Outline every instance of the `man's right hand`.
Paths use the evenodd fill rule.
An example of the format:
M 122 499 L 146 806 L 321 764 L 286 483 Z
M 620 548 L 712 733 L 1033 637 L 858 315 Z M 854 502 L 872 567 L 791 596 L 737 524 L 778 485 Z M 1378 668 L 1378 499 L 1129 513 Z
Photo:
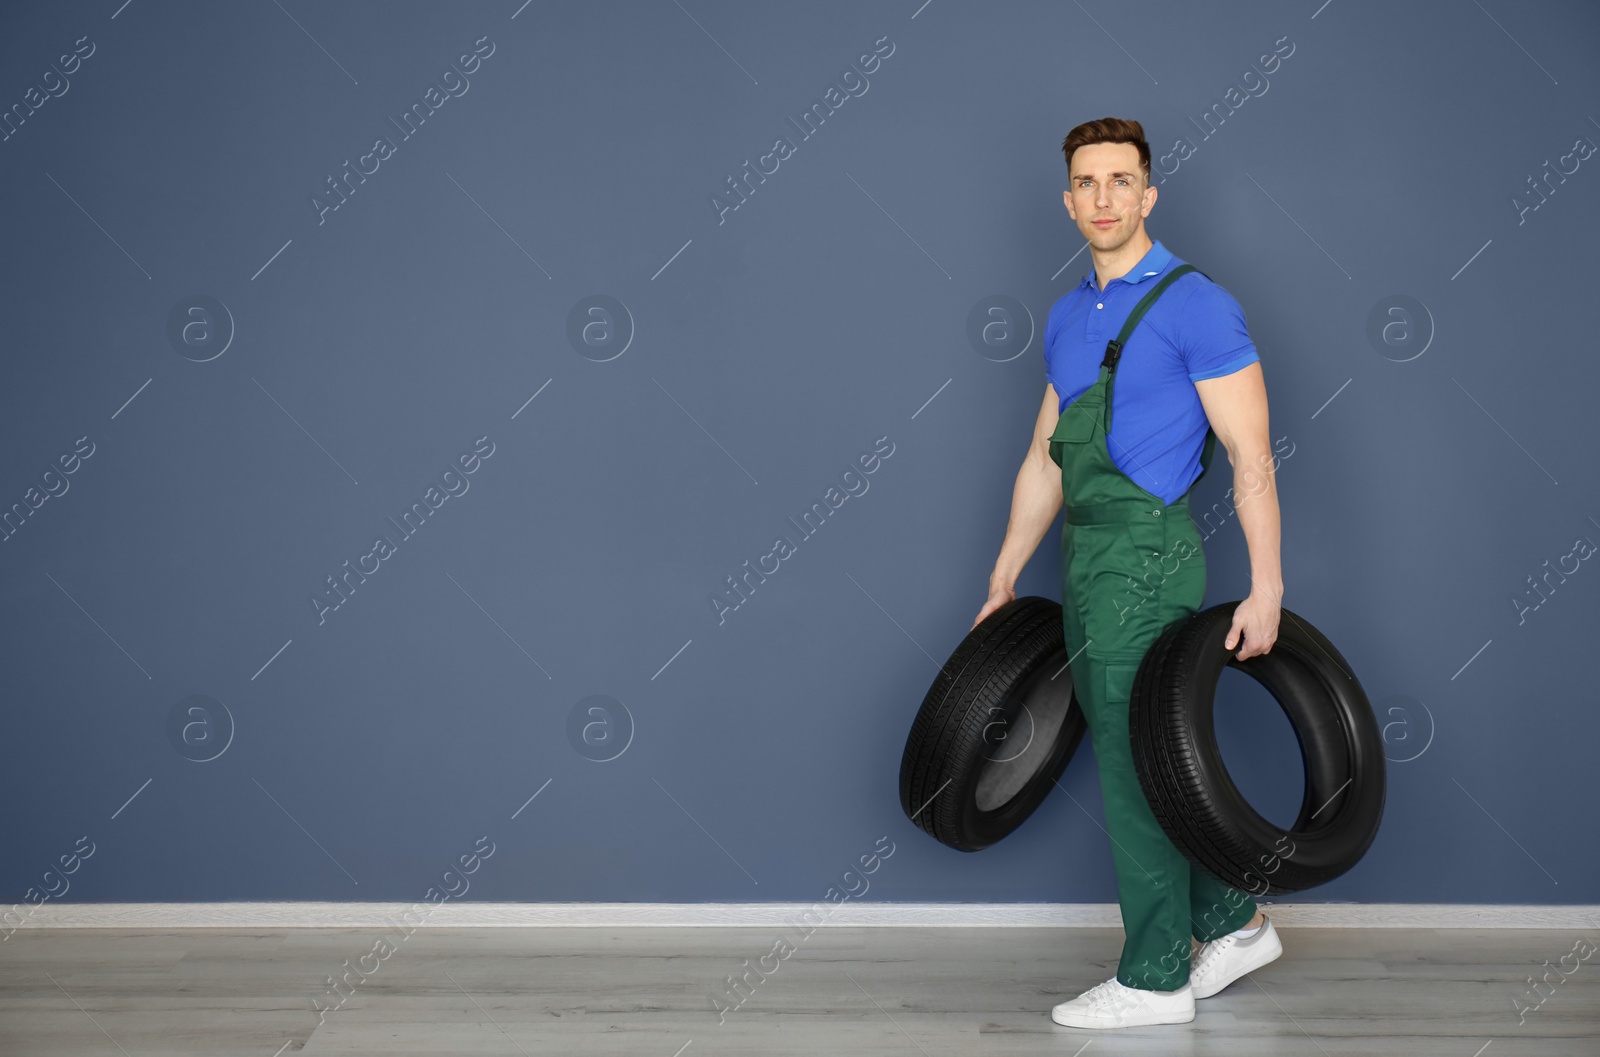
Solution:
M 1016 599 L 1015 590 L 1005 587 L 993 587 L 987 601 L 974 620 L 972 627 L 973 629 L 995 610 Z

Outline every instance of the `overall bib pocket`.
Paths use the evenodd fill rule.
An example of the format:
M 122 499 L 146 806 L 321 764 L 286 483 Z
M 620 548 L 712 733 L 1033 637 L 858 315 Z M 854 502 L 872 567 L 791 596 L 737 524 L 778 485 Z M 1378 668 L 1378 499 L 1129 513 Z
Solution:
M 1086 444 L 1094 437 L 1103 404 L 1095 387 L 1091 389 L 1066 407 L 1058 418 L 1055 428 L 1050 438 L 1049 450 L 1052 459 L 1059 467 L 1062 463 L 1060 444 Z

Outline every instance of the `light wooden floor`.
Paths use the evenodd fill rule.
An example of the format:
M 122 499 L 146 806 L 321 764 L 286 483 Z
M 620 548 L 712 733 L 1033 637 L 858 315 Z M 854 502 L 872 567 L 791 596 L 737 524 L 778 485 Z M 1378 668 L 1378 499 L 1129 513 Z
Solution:
M 783 930 L 768 928 L 428 928 L 417 929 L 384 957 L 369 955 L 380 929 L 23 929 L 0 946 L 0 1055 L 274 1056 L 278 1054 L 447 1055 L 852 1055 L 1211 1055 L 1222 1057 L 1415 1054 L 1454 1057 L 1600 1054 L 1600 955 L 1583 961 L 1541 1001 L 1526 980 L 1571 951 L 1580 934 L 1570 930 L 1283 929 L 1284 957 L 1198 1004 L 1196 1021 L 1183 1025 L 1101 1032 L 1058 1027 L 1049 1018 L 1050 1006 L 1110 976 L 1122 942 L 1119 928 L 820 928 L 803 940 L 722 1024 L 710 998 L 725 991 L 725 978 L 770 951 Z M 311 1000 L 325 997 L 326 980 L 365 955 L 370 975 L 319 1025 Z M 1519 1022 L 1513 999 L 1536 1008 Z

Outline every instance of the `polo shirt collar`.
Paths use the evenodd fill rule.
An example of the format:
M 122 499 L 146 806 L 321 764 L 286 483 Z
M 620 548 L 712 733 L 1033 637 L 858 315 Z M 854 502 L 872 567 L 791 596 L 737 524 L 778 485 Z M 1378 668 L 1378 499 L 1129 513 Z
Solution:
M 1125 282 L 1136 284 L 1163 271 L 1172 260 L 1172 254 L 1156 239 L 1143 258 L 1125 275 L 1120 277 Z M 1092 266 L 1091 271 L 1080 284 L 1098 289 L 1098 283 Z

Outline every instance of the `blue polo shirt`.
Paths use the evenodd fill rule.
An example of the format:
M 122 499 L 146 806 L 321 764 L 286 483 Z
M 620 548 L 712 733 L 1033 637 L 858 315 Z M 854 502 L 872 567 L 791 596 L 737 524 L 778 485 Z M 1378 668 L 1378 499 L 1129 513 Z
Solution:
M 1183 495 L 1202 472 L 1199 459 L 1209 423 L 1193 382 L 1231 374 L 1261 359 L 1249 336 L 1240 304 L 1226 291 L 1200 273 L 1187 273 L 1172 283 L 1146 313 L 1123 348 L 1115 373 L 1111 430 L 1106 439 L 1111 461 L 1137 485 L 1168 503 Z M 1158 241 L 1125 276 L 1111 280 L 1101 292 L 1093 271 L 1052 306 L 1045 330 L 1044 349 L 1048 379 L 1061 399 L 1058 414 L 1096 381 L 1108 341 L 1114 339 L 1136 304 L 1162 276 L 1184 263 Z

